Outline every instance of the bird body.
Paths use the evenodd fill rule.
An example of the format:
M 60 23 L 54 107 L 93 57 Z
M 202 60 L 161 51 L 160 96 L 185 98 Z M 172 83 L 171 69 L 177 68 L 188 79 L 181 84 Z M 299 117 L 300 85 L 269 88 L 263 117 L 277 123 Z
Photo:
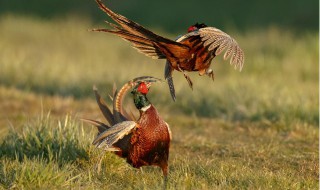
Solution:
M 225 51 L 224 59 L 230 58 L 230 63 L 241 70 L 244 63 L 244 54 L 236 41 L 226 33 L 214 27 L 209 27 L 204 24 L 196 24 L 189 27 L 187 33 L 179 38 L 175 41 L 158 35 L 147 29 L 137 23 L 132 21 L 121 15 L 114 12 L 104 5 L 100 0 L 96 0 L 100 8 L 118 24 L 118 25 L 107 22 L 113 29 L 92 29 L 95 31 L 105 32 L 114 34 L 132 43 L 132 46 L 142 53 L 155 59 L 166 59 L 167 61 L 165 67 L 165 78 L 168 82 L 172 98 L 175 100 L 175 92 L 172 77 L 172 72 L 176 70 L 183 73 L 191 88 L 192 88 L 193 84 L 186 72 L 198 71 L 200 76 L 205 74 L 214 79 L 213 71 L 210 67 L 213 58 Z
M 166 180 L 168 172 L 168 163 L 171 134 L 169 126 L 160 116 L 155 107 L 151 104 L 146 96 L 149 90 L 150 84 L 159 80 L 152 77 L 140 77 L 128 82 L 119 90 L 119 94 L 115 89 L 113 95 L 113 113 L 108 107 L 103 100 L 96 89 L 94 89 L 97 102 L 103 114 L 110 124 L 108 125 L 98 121 L 85 119 L 84 120 L 96 126 L 99 132 L 93 143 L 94 145 L 107 151 L 113 151 L 119 156 L 126 159 L 129 164 L 136 168 L 150 165 L 159 166 L 162 170 Z M 136 120 L 129 116 L 122 108 L 122 101 L 128 90 L 133 87 L 132 93 L 135 105 L 141 116 Z
M 132 166 L 138 168 L 142 166 L 149 165 L 155 165 L 160 167 L 163 171 L 164 175 L 167 175 L 167 169 L 168 165 L 167 163 L 169 154 L 170 138 L 170 130 L 168 124 L 162 120 L 154 106 L 150 105 L 145 111 L 140 111 L 141 113 L 140 117 L 137 122 L 138 124 L 136 130 L 133 134 L 131 138 L 129 151 L 130 153 L 127 159 L 128 163 L 132 164 Z
M 199 43 L 199 36 L 195 36 L 186 38 L 185 39 L 183 35 L 181 38 L 177 39 L 177 41 L 189 47 L 189 52 L 185 55 L 185 60 L 181 60 L 180 62 L 176 62 L 172 59 L 171 65 L 174 69 L 179 71 L 179 67 L 184 71 L 197 71 L 201 72 L 209 67 L 213 58 L 215 57 L 215 54 L 211 52 L 208 52 L 206 49 L 202 48 L 202 44 Z

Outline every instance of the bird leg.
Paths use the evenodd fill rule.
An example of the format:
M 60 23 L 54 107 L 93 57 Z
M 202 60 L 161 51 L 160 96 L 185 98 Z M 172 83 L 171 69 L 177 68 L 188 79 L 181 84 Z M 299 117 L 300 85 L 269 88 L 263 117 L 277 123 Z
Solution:
M 168 178 L 166 174 L 164 177 L 164 187 L 163 185 L 164 188 L 162 189 L 166 190 L 167 188 Z
M 210 68 L 206 69 L 204 69 L 199 71 L 199 75 L 202 76 L 205 74 L 211 78 L 212 78 L 213 82 L 214 80 L 214 74 L 212 69 Z
M 139 168 L 141 173 L 144 174 L 142 167 Z
M 167 189 L 168 177 L 168 166 L 166 162 L 165 164 L 161 166 L 162 171 L 163 171 L 164 182 L 163 186 L 164 184 L 163 189 L 166 190 Z
M 193 90 L 193 82 L 192 82 L 190 77 L 185 73 L 185 71 L 180 68 L 179 64 L 177 64 L 178 69 L 181 73 L 182 72 L 188 83 L 190 88 Z
M 199 71 L 199 74 L 200 76 L 207 75 L 211 78 L 212 78 L 213 82 L 214 80 L 214 75 L 213 70 L 209 68 L 210 69 L 204 69 Z
M 206 70 L 206 75 L 208 75 L 211 79 L 212 77 L 213 82 L 214 80 L 214 73 L 212 69 L 210 68 Z

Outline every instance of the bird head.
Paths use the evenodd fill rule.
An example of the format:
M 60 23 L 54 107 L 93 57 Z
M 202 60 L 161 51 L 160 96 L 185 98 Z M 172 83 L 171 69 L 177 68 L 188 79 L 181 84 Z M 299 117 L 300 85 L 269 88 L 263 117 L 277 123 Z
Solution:
M 189 33 L 200 29 L 201 28 L 207 27 L 207 25 L 203 23 L 199 23 L 201 24 L 197 23 L 193 25 L 188 28 L 187 32 Z
M 145 82 L 141 82 L 138 86 L 137 84 L 137 92 L 139 92 L 143 94 L 147 94 L 149 90 L 149 89 L 146 83 Z
M 133 89 L 131 92 L 133 96 L 134 102 L 135 105 L 137 109 L 142 110 L 140 109 L 145 108 L 147 107 L 151 104 L 147 98 L 146 96 L 149 91 L 150 85 L 152 84 L 144 82 L 139 82 Z
M 133 95 L 134 103 L 137 109 L 138 109 L 143 111 L 144 109 L 142 108 L 146 108 L 151 104 L 148 100 L 146 96 L 147 95 L 152 84 L 159 82 L 163 82 L 162 80 L 151 76 L 141 76 L 143 77 L 138 77 L 130 81 L 129 82 L 130 86 L 133 87 L 131 94 Z

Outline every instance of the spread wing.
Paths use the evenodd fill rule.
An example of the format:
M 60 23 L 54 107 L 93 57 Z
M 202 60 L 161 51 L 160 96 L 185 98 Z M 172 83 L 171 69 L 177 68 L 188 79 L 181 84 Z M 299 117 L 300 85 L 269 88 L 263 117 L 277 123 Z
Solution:
M 115 13 L 103 4 L 100 0 L 96 0 L 100 8 L 118 24 L 117 25 L 107 22 L 113 29 L 93 29 L 93 31 L 98 31 L 112 33 L 132 43 L 133 47 L 137 49 L 140 52 L 146 55 L 156 59 L 161 59 L 165 58 L 168 54 L 176 58 L 182 57 L 189 52 L 189 47 L 175 41 L 165 38 L 154 33 L 135 22 L 134 22 L 119 14 Z
M 115 149 L 111 146 L 113 145 L 119 141 L 121 139 L 132 132 L 132 130 L 136 128 L 137 123 L 133 121 L 124 121 L 122 122 L 117 124 L 109 128 L 95 138 L 93 142 L 93 145 L 95 145 L 100 148 L 104 148 L 106 150 L 113 150 Z
M 206 48 L 207 46 L 209 51 L 216 49 L 214 54 L 218 55 L 224 51 L 226 49 L 224 56 L 225 61 L 226 60 L 230 57 L 230 64 L 237 68 L 241 71 L 243 67 L 244 63 L 244 54 L 243 52 L 236 41 L 231 37 L 229 35 L 218 29 L 213 27 L 207 27 L 199 29 L 199 34 L 203 43 L 203 44 Z
M 204 28 L 200 28 L 200 29 L 193 32 L 191 32 L 181 37 L 177 40 L 178 42 L 186 40 L 192 38 L 199 41 L 193 42 L 196 44 L 202 43 L 203 46 L 207 48 L 208 51 L 212 51 L 215 55 L 221 54 L 225 49 L 224 60 L 226 60 L 230 58 L 230 64 L 237 68 L 241 71 L 243 67 L 244 63 L 244 54 L 242 50 L 239 46 L 235 39 L 234 39 L 230 36 L 224 32 L 216 28 L 212 27 L 206 27 Z M 201 38 L 194 38 L 192 37 L 198 36 Z

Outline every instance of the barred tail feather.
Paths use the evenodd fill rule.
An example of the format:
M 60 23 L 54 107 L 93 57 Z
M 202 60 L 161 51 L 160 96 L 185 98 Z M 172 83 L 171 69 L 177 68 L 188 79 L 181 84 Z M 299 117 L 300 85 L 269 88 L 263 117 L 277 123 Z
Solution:
M 103 100 L 98 92 L 98 90 L 96 86 L 95 87 L 94 85 L 93 90 L 95 94 L 96 100 L 99 107 L 105 118 L 106 118 L 110 125 L 114 125 L 115 123 L 114 117 L 112 113 L 106 104 L 104 100 Z

